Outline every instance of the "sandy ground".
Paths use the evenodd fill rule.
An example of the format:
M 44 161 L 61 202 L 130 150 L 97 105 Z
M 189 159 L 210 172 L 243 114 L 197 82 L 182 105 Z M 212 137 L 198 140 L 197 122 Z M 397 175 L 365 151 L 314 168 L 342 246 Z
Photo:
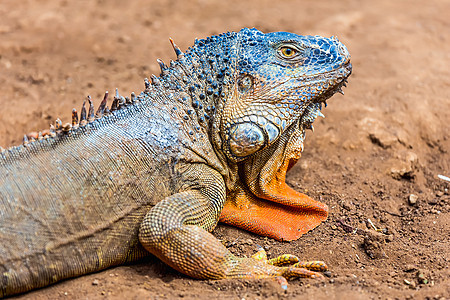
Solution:
M 104 91 L 118 87 L 122 94 L 143 90 L 143 79 L 153 73 L 159 74 L 156 58 L 175 59 L 167 38 L 171 37 L 185 50 L 194 39 L 244 27 L 255 27 L 263 31 L 289 31 L 301 34 L 337 35 L 350 51 L 354 69 L 344 96 L 334 95 L 325 111 L 326 118 L 315 122 L 315 134 L 308 133 L 303 157 L 287 176 L 290 185 L 330 205 L 330 218 L 324 223 L 295 242 L 283 243 L 220 225 L 214 233 L 235 253 L 250 256 L 259 244 L 266 247 L 271 257 L 284 253 L 294 253 L 307 260 L 322 259 L 330 265 L 332 275 L 324 281 L 292 280 L 286 293 L 270 280 L 236 280 L 212 282 L 193 280 L 173 271 L 154 258 L 135 264 L 116 268 L 70 280 L 23 295 L 17 298 L 60 299 L 148 299 L 253 299 L 276 298 L 336 299 L 450 299 L 449 243 L 450 231 L 450 183 L 438 178 L 438 174 L 450 176 L 450 59 L 449 20 L 450 4 L 449 0 L 417 1 L 361 1 L 357 0 L 325 1 L 233 1 L 121 1 L 117 0 L 77 1 L 7 1 L 0 1 L 0 145 L 6 147 L 20 143 L 24 133 L 45 129 L 58 117 L 69 122 L 72 107 L 81 108 L 82 99 L 89 93 L 98 102 Z

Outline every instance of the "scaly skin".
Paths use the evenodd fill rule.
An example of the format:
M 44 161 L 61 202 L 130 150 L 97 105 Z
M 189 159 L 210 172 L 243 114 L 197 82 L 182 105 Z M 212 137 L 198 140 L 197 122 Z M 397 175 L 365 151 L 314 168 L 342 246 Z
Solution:
M 59 120 L 47 136 L 1 152 L 0 159 L 0 296 L 11 295 L 136 259 L 152 253 L 172 267 L 192 277 L 204 279 L 276 277 L 280 278 L 303 277 L 319 278 L 326 267 L 322 262 L 301 262 L 292 254 L 269 260 L 262 250 L 249 259 L 233 256 L 211 233 L 219 220 L 259 234 L 282 240 L 294 240 L 327 218 L 327 206 L 291 189 L 285 182 L 285 173 L 300 158 L 305 132 L 320 113 L 321 104 L 339 90 L 351 73 L 350 57 L 345 47 L 337 39 L 296 35 L 282 32 L 264 34 L 254 29 L 244 29 L 237 33 L 231 32 L 198 41 L 184 54 L 173 43 L 178 59 L 168 67 L 161 62 L 161 75 L 146 83 L 146 89 L 137 97 L 126 99 L 117 94 L 109 110 L 104 99 L 95 117 L 90 99 L 89 112 L 82 108 L 80 122 L 75 110 L 72 124 L 62 126 Z

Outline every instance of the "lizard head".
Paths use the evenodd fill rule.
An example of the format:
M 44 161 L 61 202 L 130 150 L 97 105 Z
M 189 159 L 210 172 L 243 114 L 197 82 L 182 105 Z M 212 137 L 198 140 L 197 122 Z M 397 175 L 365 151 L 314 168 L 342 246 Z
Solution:
M 340 92 L 351 72 L 350 56 L 345 46 L 334 37 L 328 38 L 317 36 L 300 36 L 292 33 L 278 32 L 264 34 L 254 29 L 243 29 L 237 35 L 235 45 L 229 50 L 236 54 L 227 79 L 222 86 L 221 101 L 217 103 L 217 109 L 212 126 L 212 138 L 217 152 L 227 164 L 230 171 L 227 180 L 228 194 L 220 219 L 223 222 L 281 240 L 293 240 L 315 227 L 327 218 L 328 210 L 326 205 L 292 189 L 285 182 L 286 172 L 300 159 L 306 128 L 312 128 L 312 124 L 321 113 L 322 104 L 336 92 Z
M 243 29 L 238 34 L 237 42 L 234 50 L 236 54 L 235 68 L 220 110 L 220 117 L 216 119 L 217 134 L 221 135 L 216 144 L 231 162 L 240 162 L 270 146 L 276 143 L 292 124 L 299 123 L 304 128 L 308 128 L 320 113 L 322 103 L 337 92 L 342 92 L 341 87 L 346 84 L 346 79 L 351 72 L 350 56 L 345 46 L 334 37 L 328 38 L 317 36 L 300 36 L 292 33 L 278 32 L 264 34 L 256 29 Z

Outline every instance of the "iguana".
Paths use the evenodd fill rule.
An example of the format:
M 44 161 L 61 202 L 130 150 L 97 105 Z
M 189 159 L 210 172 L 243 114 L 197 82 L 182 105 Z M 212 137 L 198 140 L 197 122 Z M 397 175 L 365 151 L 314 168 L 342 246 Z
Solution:
M 263 33 L 255 29 L 244 28 L 238 32 L 230 32 L 198 40 L 184 53 L 171 41 L 178 59 L 167 66 L 159 60 L 161 75 L 145 81 L 145 91 L 125 98 L 117 93 L 109 109 L 107 105 L 107 93 L 95 114 L 91 98 L 85 99 L 80 115 L 74 109 L 71 124 L 62 125 L 60 120 L 45 134 L 39 134 L 36 139 L 24 137 L 24 144 L 0 152 L 0 297 L 23 292 L 62 280 L 138 259 L 151 253 L 173 268 L 189 276 L 202 279 L 289 277 L 320 278 L 327 265 L 321 262 L 301 262 L 292 254 L 268 260 L 263 250 L 250 258 L 236 257 L 210 233 L 220 221 L 278 240 L 295 240 L 327 218 L 328 207 L 292 189 L 285 184 L 285 174 L 299 159 L 306 131 L 321 113 L 322 103 L 345 86 L 352 69 L 348 50 L 336 37 L 304 36 L 283 32 Z

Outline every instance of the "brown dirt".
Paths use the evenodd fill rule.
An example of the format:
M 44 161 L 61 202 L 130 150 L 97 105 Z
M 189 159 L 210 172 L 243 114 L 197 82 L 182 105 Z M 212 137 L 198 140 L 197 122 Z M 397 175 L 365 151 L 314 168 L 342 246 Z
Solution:
M 271 281 L 234 280 L 213 282 L 193 280 L 173 271 L 155 259 L 73 279 L 23 295 L 17 298 L 101 298 L 130 299 L 134 298 L 237 299 L 289 298 L 334 299 L 450 299 L 449 242 L 450 206 L 449 183 L 438 178 L 437 174 L 450 175 L 450 83 L 449 1 L 438 0 L 428 1 L 283 1 L 281 5 L 273 1 L 165 1 L 78 1 L 7 1 L 0 2 L 0 143 L 3 147 L 20 143 L 24 133 L 44 129 L 59 116 L 69 122 L 72 107 L 80 108 L 83 97 L 90 93 L 98 102 L 103 92 L 118 87 L 123 94 L 143 90 L 143 78 L 159 71 L 155 59 L 160 57 L 166 61 L 175 57 L 167 40 L 169 35 L 185 50 L 194 39 L 244 27 L 256 27 L 263 31 L 289 31 L 301 34 L 337 35 L 350 51 L 354 68 L 345 97 L 338 95 L 331 99 L 325 113 L 327 117 L 316 122 L 314 135 L 309 132 L 303 157 L 288 175 L 288 184 L 328 204 L 331 210 L 329 220 L 296 242 L 282 243 L 221 225 L 214 233 L 233 251 L 241 255 L 252 255 L 258 244 L 266 247 L 271 257 L 283 253 L 294 253 L 306 259 L 323 259 L 329 263 L 332 275 L 323 282 L 308 280 L 292 280 L 286 293 Z M 416 204 L 409 203 L 410 193 L 418 196 Z M 374 231 L 368 219 L 381 231 Z

